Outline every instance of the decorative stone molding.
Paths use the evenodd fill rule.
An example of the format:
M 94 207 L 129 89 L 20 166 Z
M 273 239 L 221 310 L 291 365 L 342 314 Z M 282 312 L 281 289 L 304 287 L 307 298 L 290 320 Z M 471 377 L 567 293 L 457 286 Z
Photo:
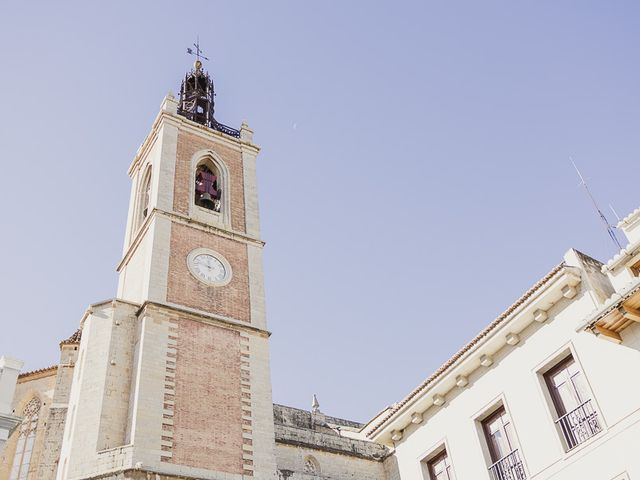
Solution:
M 441 406 L 445 404 L 446 402 L 445 397 L 439 394 L 435 394 L 433 397 L 433 404 L 437 406 Z
M 163 462 L 170 462 L 173 455 L 175 399 L 175 379 L 177 355 L 178 341 L 178 325 L 174 322 L 169 322 L 168 327 L 167 342 L 165 362 L 165 372 L 163 395 L 163 414 L 161 444 L 161 453 L 160 460 Z
M 533 312 L 533 319 L 537 322 L 541 323 L 545 322 L 548 318 L 548 316 L 547 312 L 539 309 L 538 309 Z
M 469 382 L 467 377 L 463 375 L 458 375 L 455 380 L 456 384 L 459 388 L 463 388 L 467 386 Z
M 241 375 L 242 417 L 243 423 L 242 427 L 243 447 L 243 476 L 254 476 L 253 425 L 252 393 L 251 386 L 251 364 L 250 341 L 250 335 L 245 332 L 240 332 L 241 362 Z
M 396 442 L 401 440 L 403 437 L 403 430 L 393 430 L 391 433 L 391 439 Z
M 570 299 L 576 296 L 577 292 L 576 288 L 574 286 L 566 285 L 562 288 L 561 292 L 564 298 Z
M 480 365 L 481 365 L 488 368 L 489 367 L 493 364 L 493 360 L 491 356 L 484 354 L 480 356 Z
M 414 424 L 419 424 L 423 422 L 423 414 L 419 412 L 414 412 L 411 417 L 411 422 Z
M 513 346 L 517 345 L 520 341 L 520 336 L 514 333 L 508 333 L 506 337 L 506 343 L 509 345 Z
M 240 139 L 245 142 L 252 143 L 253 143 L 253 131 L 248 125 L 245 121 L 243 121 L 240 130 Z

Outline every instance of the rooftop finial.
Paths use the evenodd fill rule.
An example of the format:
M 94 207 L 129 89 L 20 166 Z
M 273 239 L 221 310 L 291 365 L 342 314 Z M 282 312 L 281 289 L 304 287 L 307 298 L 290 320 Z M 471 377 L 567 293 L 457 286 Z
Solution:
M 313 394 L 312 407 L 312 408 L 311 412 L 315 414 L 320 413 L 320 405 L 317 398 L 316 394 Z
M 197 36 L 197 40 L 193 45 L 195 48 L 195 50 L 189 47 L 187 49 L 187 53 L 196 56 L 196 61 L 194 64 L 196 71 L 200 70 L 202 66 L 201 58 L 208 61 L 209 59 L 204 55 L 199 43 L 199 36 Z
M 194 64 L 194 69 L 187 73 L 182 83 L 178 104 L 177 113 L 182 116 L 190 120 L 236 138 L 240 138 L 240 131 L 216 121 L 214 117 L 214 98 L 215 96 L 213 82 L 210 75 L 203 67 L 201 60 L 209 60 L 203 53 L 199 43 L 199 37 L 193 45 L 194 48 L 187 48 L 187 53 L 196 57 Z

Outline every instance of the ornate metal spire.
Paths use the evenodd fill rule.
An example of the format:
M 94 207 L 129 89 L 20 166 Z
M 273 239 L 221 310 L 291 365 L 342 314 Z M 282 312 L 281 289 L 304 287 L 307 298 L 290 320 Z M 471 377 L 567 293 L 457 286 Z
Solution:
M 181 85 L 178 109 L 178 113 L 188 119 L 234 137 L 239 138 L 240 134 L 239 130 L 234 129 L 216 121 L 214 117 L 214 99 L 215 95 L 213 81 L 207 72 L 203 68 L 201 59 L 209 60 L 204 56 L 198 41 L 194 43 L 195 51 L 191 48 L 187 48 L 187 53 L 197 56 L 193 69 L 187 73 Z

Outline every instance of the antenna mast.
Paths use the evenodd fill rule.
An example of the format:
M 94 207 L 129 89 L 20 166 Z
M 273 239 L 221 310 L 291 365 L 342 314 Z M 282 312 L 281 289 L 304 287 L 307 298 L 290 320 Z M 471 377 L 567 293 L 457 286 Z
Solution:
M 591 201 L 599 217 L 603 223 L 611 239 L 620 251 L 623 248 L 618 239 L 615 233 L 614 227 L 610 224 L 605 216 L 598 206 L 596 201 L 588 187 L 588 186 L 581 173 L 572 158 L 570 156 L 570 160 L 574 167 L 580 179 L 581 185 L 584 186 L 585 190 Z

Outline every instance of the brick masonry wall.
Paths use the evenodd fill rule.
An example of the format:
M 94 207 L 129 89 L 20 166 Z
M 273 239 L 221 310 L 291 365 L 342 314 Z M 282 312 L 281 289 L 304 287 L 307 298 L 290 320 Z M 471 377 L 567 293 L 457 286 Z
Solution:
M 245 220 L 243 163 L 240 151 L 235 150 L 220 144 L 212 142 L 193 134 L 179 131 L 177 141 L 177 155 L 175 171 L 174 192 L 174 210 L 185 215 L 189 215 L 189 206 L 192 201 L 191 196 L 191 160 L 194 154 L 201 150 L 212 150 L 221 156 L 228 169 L 230 177 L 228 184 L 230 192 L 231 223 L 235 231 L 245 232 Z
M 173 223 L 171 229 L 169 272 L 167 292 L 167 300 L 172 303 L 179 304 L 243 321 L 250 322 L 250 309 L 247 249 L 246 245 L 233 240 L 221 237 L 184 225 Z M 187 257 L 190 251 L 200 247 L 209 248 L 222 254 L 230 263 L 233 274 L 231 282 L 223 287 L 211 287 L 200 282 L 192 276 L 187 267 Z
M 229 473 L 243 474 L 243 405 L 245 400 L 241 385 L 241 364 L 244 360 L 240 332 L 181 318 L 177 321 L 176 344 L 175 389 L 175 403 L 172 415 L 173 421 L 172 441 L 170 463 Z

